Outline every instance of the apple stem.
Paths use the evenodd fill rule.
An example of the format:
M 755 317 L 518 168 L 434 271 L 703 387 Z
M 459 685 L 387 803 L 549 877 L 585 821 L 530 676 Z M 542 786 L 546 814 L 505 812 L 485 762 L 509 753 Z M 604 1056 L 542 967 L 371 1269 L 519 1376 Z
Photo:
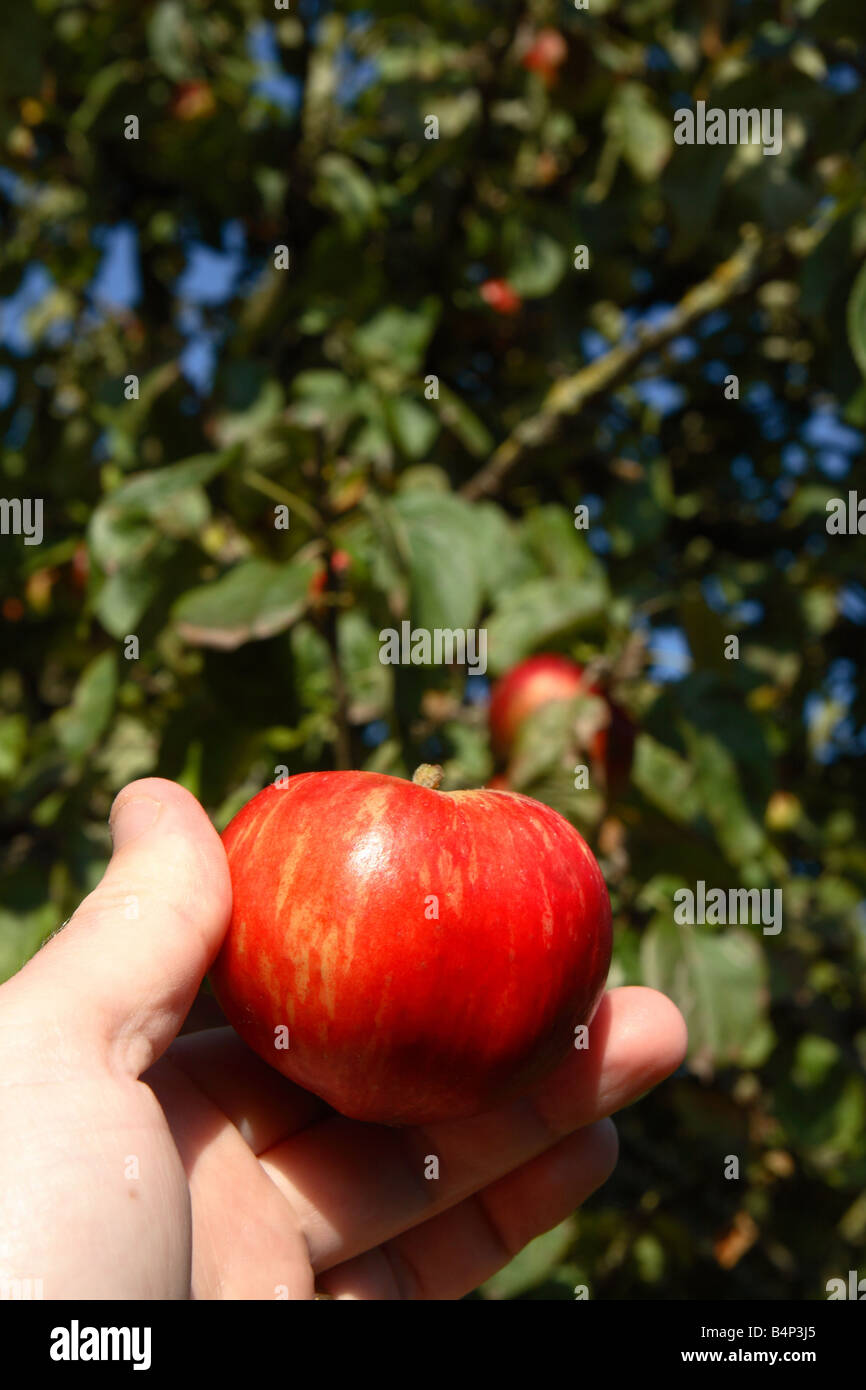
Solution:
M 443 776 L 443 766 L 425 763 L 418 766 L 413 775 L 412 783 L 437 791 L 441 783 Z

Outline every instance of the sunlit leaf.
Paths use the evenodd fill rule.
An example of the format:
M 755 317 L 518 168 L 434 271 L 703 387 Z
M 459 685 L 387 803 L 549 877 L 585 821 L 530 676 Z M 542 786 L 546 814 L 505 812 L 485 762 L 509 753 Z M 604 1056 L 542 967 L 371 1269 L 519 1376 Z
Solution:
M 241 563 L 218 580 L 187 592 L 173 607 L 173 617 L 182 636 L 192 644 L 231 650 L 250 640 L 260 640 L 285 630 L 303 613 L 308 600 L 308 586 L 318 567 L 314 562 L 279 565 L 268 561 L 255 559 Z

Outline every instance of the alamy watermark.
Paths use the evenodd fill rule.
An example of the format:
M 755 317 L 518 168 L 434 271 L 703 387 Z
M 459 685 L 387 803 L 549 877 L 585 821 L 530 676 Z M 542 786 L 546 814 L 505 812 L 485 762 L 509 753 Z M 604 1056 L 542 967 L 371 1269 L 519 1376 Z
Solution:
M 781 108 L 733 108 L 728 110 L 712 107 L 708 111 L 706 101 L 698 100 L 694 111 L 689 107 L 678 108 L 674 114 L 674 142 L 680 145 L 727 145 L 762 144 L 764 156 L 781 154 L 783 140 L 782 121 L 783 113 Z
M 763 925 L 763 935 L 777 935 L 782 929 L 782 889 L 735 888 L 726 890 L 716 888 L 707 890 L 705 880 L 698 880 L 694 890 L 685 887 L 674 892 L 674 921 L 677 925 L 722 924 Z
M 845 534 L 866 534 L 866 498 L 861 499 L 855 490 L 849 490 L 847 498 L 837 497 L 829 499 L 824 506 L 827 512 L 826 527 L 827 533 L 832 535 Z
M 487 669 L 487 629 L 414 629 L 407 619 L 401 623 L 400 633 L 392 627 L 379 632 L 380 649 L 379 657 L 381 664 L 406 665 L 438 665 L 449 664 L 466 665 L 470 675 L 484 675 Z
M 40 545 L 43 538 L 43 499 L 18 498 L 8 499 L 2 498 L 0 502 L 0 534 L 5 535 L 11 534 L 24 536 L 24 545 Z
M 44 1301 L 44 1282 L 42 1278 L 28 1276 L 23 1278 L 7 1277 L 0 1278 L 0 1301 Z
M 121 1361 L 132 1362 L 133 1370 L 148 1370 L 151 1365 L 151 1327 L 129 1327 L 81 1326 L 77 1319 L 73 1319 L 69 1327 L 57 1326 L 51 1332 L 50 1358 L 55 1361 Z

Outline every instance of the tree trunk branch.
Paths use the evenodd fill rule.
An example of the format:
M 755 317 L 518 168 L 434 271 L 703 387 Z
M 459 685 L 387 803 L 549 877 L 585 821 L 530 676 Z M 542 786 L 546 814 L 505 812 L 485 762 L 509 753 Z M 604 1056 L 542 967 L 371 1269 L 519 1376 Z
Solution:
M 751 284 L 764 243 L 756 228 L 747 227 L 737 251 L 713 271 L 709 277 L 691 288 L 662 324 L 652 329 L 637 329 L 636 342 L 614 347 L 600 358 L 574 374 L 556 382 L 548 392 L 539 411 L 517 425 L 496 449 L 490 459 L 460 490 L 462 496 L 473 501 L 493 493 L 530 450 L 552 442 L 564 420 L 577 415 L 589 400 L 616 385 L 631 373 L 642 359 L 685 331 L 692 323 L 739 294 Z

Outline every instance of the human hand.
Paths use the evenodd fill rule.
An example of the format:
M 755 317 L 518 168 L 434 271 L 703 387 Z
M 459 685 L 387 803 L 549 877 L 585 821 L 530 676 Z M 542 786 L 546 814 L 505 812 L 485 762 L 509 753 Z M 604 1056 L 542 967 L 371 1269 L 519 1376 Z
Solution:
M 318 1289 L 340 1299 L 456 1299 L 478 1286 L 535 1236 L 558 1223 L 609 1177 L 618 1149 L 611 1113 L 637 1098 L 679 1066 L 685 1051 L 685 1026 L 673 1003 L 649 988 L 621 988 L 607 993 L 590 1027 L 590 1048 L 574 1052 L 526 1097 L 473 1119 L 395 1130 L 347 1120 L 267 1066 L 228 1027 L 177 1036 L 227 927 L 232 895 L 220 838 L 193 796 L 174 783 L 151 777 L 123 789 L 112 808 L 113 855 L 102 881 L 69 921 L 0 992 L 0 1279 L 40 1279 L 47 1299 L 306 1299 Z M 424 1178 L 427 1155 L 439 1157 L 439 1179 Z

